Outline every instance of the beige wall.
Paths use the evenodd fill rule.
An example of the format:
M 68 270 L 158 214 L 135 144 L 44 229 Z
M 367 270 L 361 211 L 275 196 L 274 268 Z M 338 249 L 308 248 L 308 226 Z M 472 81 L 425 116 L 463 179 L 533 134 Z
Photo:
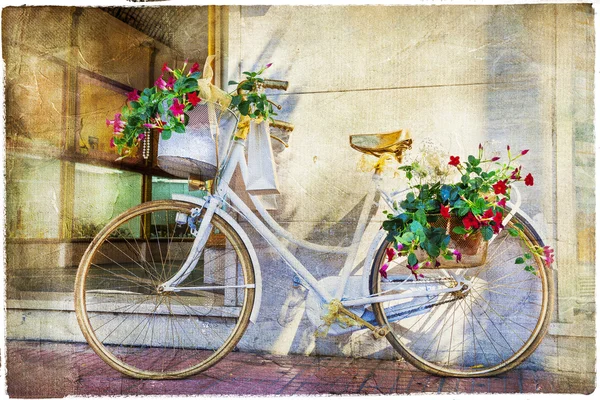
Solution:
M 589 287 L 594 274 L 592 223 L 581 229 L 583 221 L 594 219 L 593 174 L 593 12 L 590 6 L 568 5 L 509 6 L 335 7 L 292 7 L 262 6 L 229 8 L 226 74 L 223 80 L 237 79 L 242 72 L 272 62 L 269 78 L 290 80 L 289 92 L 274 97 L 285 107 L 279 116 L 296 124 L 287 150 L 276 150 L 281 192 L 275 218 L 297 236 L 336 245 L 353 232 L 371 174 L 358 171 L 362 156 L 348 146 L 349 133 L 375 133 L 405 128 L 413 132 L 415 154 L 426 139 L 431 139 L 453 154 L 464 156 L 476 152 L 479 142 L 503 152 L 508 143 L 515 149 L 531 149 L 522 166 L 535 175 L 535 186 L 523 190 L 525 209 L 533 218 L 547 243 L 557 248 L 558 308 L 551 333 L 528 363 L 549 368 L 576 370 L 574 352 L 593 346 L 595 308 Z M 393 357 L 385 343 L 374 342 L 368 333 L 356 333 L 335 338 L 316 339 L 304 312 L 306 294 L 291 286 L 292 274 L 266 245 L 258 239 L 265 286 L 271 300 L 262 306 L 261 319 L 245 345 L 277 352 Z M 322 276 L 337 274 L 342 262 L 331 256 L 319 257 L 294 249 L 311 270 Z M 389 174 L 383 185 L 388 188 L 398 187 L 400 181 Z M 593 355 L 584 361 L 586 369 L 593 368 Z M 384 215 L 374 215 L 375 230 Z M 578 285 L 587 285 L 587 293 L 578 290 Z M 583 257 L 577 261 L 577 248 Z

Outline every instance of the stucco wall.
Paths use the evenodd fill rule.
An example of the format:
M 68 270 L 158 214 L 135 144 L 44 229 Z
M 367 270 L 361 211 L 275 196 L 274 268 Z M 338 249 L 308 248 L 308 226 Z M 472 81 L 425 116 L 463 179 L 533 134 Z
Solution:
M 361 155 L 348 146 L 348 134 L 410 129 L 415 139 L 413 152 L 418 152 L 425 140 L 432 140 L 452 154 L 463 156 L 476 152 L 479 143 L 502 152 L 509 143 L 513 149 L 531 149 L 522 166 L 535 176 L 535 186 L 524 191 L 524 209 L 532 216 L 547 243 L 557 248 L 558 311 L 549 336 L 528 362 L 539 367 L 573 369 L 575 351 L 593 347 L 593 338 L 570 338 L 582 323 L 588 328 L 586 335 L 593 336 L 593 297 L 571 290 L 581 276 L 594 277 L 593 253 L 582 263 L 571 260 L 572 249 L 593 246 L 593 236 L 572 234 L 564 237 L 564 226 L 574 233 L 581 221 L 594 217 L 592 192 L 588 205 L 575 203 L 573 188 L 593 186 L 593 177 L 575 159 L 585 157 L 593 163 L 592 108 L 593 32 L 591 7 L 568 5 L 538 5 L 534 6 L 310 7 L 229 7 L 223 53 L 227 56 L 224 81 L 237 80 L 242 72 L 272 62 L 267 77 L 291 81 L 287 93 L 273 96 L 284 107 L 278 116 L 295 124 L 288 150 L 275 149 L 281 191 L 274 217 L 296 236 L 323 244 L 347 244 L 354 230 L 371 175 L 360 170 Z M 279 353 L 324 354 L 391 358 L 395 356 L 385 341 L 374 341 L 367 331 L 326 338 L 314 338 L 314 328 L 305 315 L 306 292 L 292 286 L 293 273 L 261 239 L 255 236 L 268 300 L 263 302 L 259 323 L 250 328 L 240 347 Z M 318 276 L 337 275 L 344 261 L 331 255 L 316 256 L 292 246 L 293 252 Z M 396 188 L 401 181 L 388 173 L 383 187 Z M 557 205 L 566 203 L 578 213 L 557 214 Z M 376 230 L 384 215 L 375 213 L 370 228 Z M 593 354 L 582 364 L 593 369 Z M 583 302 L 592 307 L 585 315 L 581 312 Z M 577 137 L 575 126 L 589 134 Z M 576 63 L 564 63 L 576 53 Z M 586 147 L 586 154 L 575 150 Z

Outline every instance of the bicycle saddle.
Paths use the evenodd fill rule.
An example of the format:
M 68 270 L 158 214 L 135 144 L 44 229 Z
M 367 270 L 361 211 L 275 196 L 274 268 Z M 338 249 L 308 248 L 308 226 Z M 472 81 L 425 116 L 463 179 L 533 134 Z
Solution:
M 411 148 L 412 140 L 409 131 L 401 129 L 397 131 L 387 133 L 371 134 L 365 134 L 351 135 L 349 138 L 351 147 L 363 153 L 372 155 L 379 157 L 386 153 L 393 154 L 398 162 L 402 162 L 403 152 L 406 150 Z

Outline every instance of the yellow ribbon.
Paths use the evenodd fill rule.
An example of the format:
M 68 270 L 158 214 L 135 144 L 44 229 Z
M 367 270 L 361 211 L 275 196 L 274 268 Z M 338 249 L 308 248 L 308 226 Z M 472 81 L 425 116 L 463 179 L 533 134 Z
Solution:
M 235 136 L 239 139 L 246 139 L 248 135 L 250 128 L 250 124 L 253 120 L 256 124 L 260 124 L 263 120 L 263 117 L 259 117 L 254 119 L 254 120 L 247 115 L 243 116 L 241 116 L 237 127 L 237 131 Z
M 359 165 L 358 166 L 360 170 L 364 172 L 368 172 L 374 169 L 378 173 L 382 173 L 385 169 L 388 161 L 393 159 L 392 155 L 388 153 L 383 153 L 374 163 L 369 161 L 366 156 L 363 155 L 359 161 Z
M 223 110 L 230 106 L 232 98 L 229 94 L 211 83 L 214 74 L 212 69 L 211 64 L 215 57 L 214 55 L 209 55 L 206 60 L 203 71 L 202 78 L 198 78 L 198 85 L 199 97 L 202 99 L 219 104 Z

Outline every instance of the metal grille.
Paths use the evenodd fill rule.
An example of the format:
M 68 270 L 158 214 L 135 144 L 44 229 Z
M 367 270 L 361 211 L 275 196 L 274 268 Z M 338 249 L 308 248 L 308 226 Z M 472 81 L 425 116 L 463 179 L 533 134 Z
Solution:
M 187 25 L 191 16 L 189 12 L 189 7 L 182 7 L 163 6 L 159 7 L 104 7 L 100 9 L 154 39 L 170 47 L 174 47 L 175 43 L 174 32 L 177 27 Z

